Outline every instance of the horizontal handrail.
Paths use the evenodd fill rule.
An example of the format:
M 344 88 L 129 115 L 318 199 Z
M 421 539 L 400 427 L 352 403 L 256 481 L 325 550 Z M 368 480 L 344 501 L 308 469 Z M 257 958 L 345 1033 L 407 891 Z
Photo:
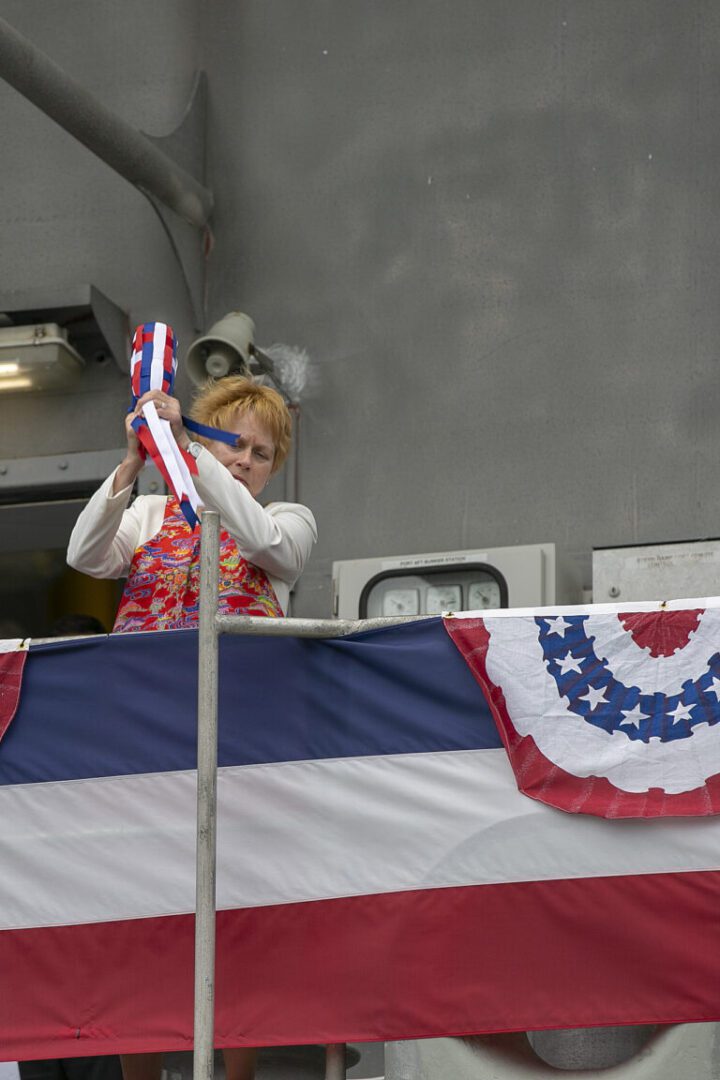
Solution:
M 370 619 L 349 620 L 345 619 L 317 619 L 286 617 L 272 618 L 253 616 L 239 616 L 217 615 L 215 619 L 215 627 L 218 633 L 225 634 L 314 638 L 339 638 L 366 631 L 386 628 L 428 618 L 427 615 L 381 617 Z

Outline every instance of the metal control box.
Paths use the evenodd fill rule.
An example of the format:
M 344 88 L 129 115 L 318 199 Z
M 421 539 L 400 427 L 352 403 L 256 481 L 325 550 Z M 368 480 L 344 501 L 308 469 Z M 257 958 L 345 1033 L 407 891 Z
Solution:
M 443 611 L 475 610 L 502 607 L 537 607 L 557 603 L 578 603 L 582 596 L 565 559 L 560 557 L 553 542 L 531 545 L 387 556 L 333 562 L 333 612 L 335 616 L 349 619 L 396 615 L 439 614 Z
M 595 549 L 593 553 L 593 599 L 594 603 L 652 600 L 667 600 L 720 595 L 720 539 L 709 539 L 683 542 Z

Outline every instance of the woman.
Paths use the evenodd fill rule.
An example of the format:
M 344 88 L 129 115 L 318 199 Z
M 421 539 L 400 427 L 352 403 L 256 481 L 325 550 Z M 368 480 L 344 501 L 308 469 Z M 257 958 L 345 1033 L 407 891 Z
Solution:
M 189 527 L 174 496 L 141 495 L 128 507 L 134 481 L 144 464 L 132 423 L 152 399 L 161 418 L 168 420 L 176 442 L 196 459 L 198 471 L 193 483 L 204 505 L 221 513 L 219 608 L 222 613 L 280 616 L 286 612 L 291 588 L 304 567 L 317 536 L 314 517 L 305 506 L 277 502 L 264 507 L 257 501 L 271 475 L 281 467 L 289 450 L 292 420 L 280 394 L 237 375 L 206 385 L 195 400 L 190 416 L 197 422 L 237 435 L 237 446 L 205 437 L 192 441 L 183 424 L 179 401 L 156 389 L 142 396 L 126 419 L 127 455 L 83 510 L 72 533 L 67 558 L 73 568 L 99 578 L 128 577 L 113 632 L 159 630 L 197 626 L 198 614 L 199 531 Z M 124 1080 L 159 1080 L 162 1071 L 161 1053 L 122 1055 Z M 224 1050 L 227 1080 L 253 1080 L 255 1049 Z
M 113 632 L 170 629 L 197 626 L 200 531 L 189 528 L 174 496 L 142 495 L 128 508 L 133 484 L 144 463 L 132 423 L 150 399 L 155 402 L 160 417 L 168 421 L 175 440 L 197 460 L 195 487 L 204 505 L 221 513 L 219 608 L 222 613 L 279 616 L 287 611 L 290 591 L 306 563 L 317 536 L 313 514 L 300 504 L 272 503 L 263 508 L 257 500 L 272 474 L 281 467 L 289 450 L 292 421 L 283 399 L 276 391 L 235 375 L 207 385 L 196 399 L 190 414 L 194 421 L 237 434 L 237 446 L 198 436 L 194 442 L 184 427 L 179 402 L 158 389 L 147 392 L 126 419 L 127 455 L 80 515 L 70 539 L 67 560 L 71 567 L 97 578 L 128 577 Z

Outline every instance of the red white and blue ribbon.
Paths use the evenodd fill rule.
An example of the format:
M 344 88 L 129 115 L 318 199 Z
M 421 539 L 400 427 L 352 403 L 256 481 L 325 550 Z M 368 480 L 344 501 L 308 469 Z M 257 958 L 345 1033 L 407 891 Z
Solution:
M 168 421 L 159 417 L 154 402 L 145 403 L 142 417 L 137 417 L 132 425 L 138 437 L 143 455 L 148 454 L 178 500 L 184 516 L 193 529 L 197 524 L 200 499 L 195 489 L 191 474 L 197 474 L 197 466 L 193 457 L 179 447 L 173 435 Z M 134 337 L 131 364 L 132 408 L 146 392 L 155 389 L 171 394 L 177 367 L 177 341 L 171 327 L 161 322 L 150 322 L 137 326 Z

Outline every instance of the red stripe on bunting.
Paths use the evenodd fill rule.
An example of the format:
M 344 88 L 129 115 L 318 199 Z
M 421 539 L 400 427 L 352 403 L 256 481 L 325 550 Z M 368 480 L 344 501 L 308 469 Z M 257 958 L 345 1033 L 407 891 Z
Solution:
M 720 814 L 720 775 L 709 776 L 702 786 L 682 793 L 668 793 L 654 786 L 643 792 L 629 792 L 619 789 L 606 778 L 597 776 L 579 777 L 568 772 L 549 760 L 540 750 L 532 736 L 520 736 L 506 711 L 502 722 L 507 740 L 509 758 L 520 790 L 531 798 L 570 813 L 582 813 L 608 818 L 696 817 Z M 504 701 L 497 706 L 504 709 Z
M 0 740 L 3 738 L 16 712 L 20 697 L 23 673 L 27 655 L 27 650 L 16 650 L 0 653 Z
M 720 981 L 718 977 L 720 872 L 692 873 L 517 883 L 386 894 L 218 913 L 216 1044 L 233 1046 L 343 1042 L 601 1025 L 720 1020 Z M 0 932 L 0 1043 L 5 1059 L 19 1059 L 189 1048 L 192 1043 L 193 987 L 193 917 L 182 916 L 89 925 Z

